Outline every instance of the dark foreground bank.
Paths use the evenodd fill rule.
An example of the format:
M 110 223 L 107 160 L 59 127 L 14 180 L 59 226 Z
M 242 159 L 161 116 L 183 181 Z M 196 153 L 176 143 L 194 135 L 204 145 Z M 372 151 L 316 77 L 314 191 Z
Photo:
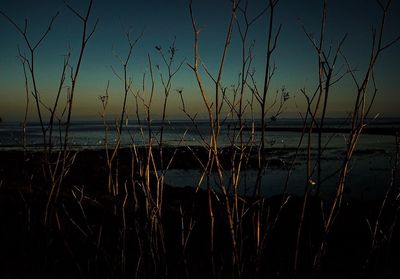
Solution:
M 110 193 L 107 188 L 108 175 L 107 160 L 104 150 L 79 152 L 61 187 L 58 200 L 51 208 L 47 223 L 44 218 L 51 185 L 43 164 L 43 154 L 18 151 L 0 151 L 0 278 L 31 278 L 36 275 L 45 278 L 215 278 L 291 278 L 304 276 L 322 278 L 398 278 L 400 257 L 399 199 L 390 195 L 382 207 L 382 201 L 345 201 L 336 217 L 334 225 L 328 234 L 324 234 L 324 224 L 329 203 L 316 197 L 309 197 L 300 234 L 299 227 L 304 197 L 294 196 L 276 196 L 269 198 L 241 197 L 240 202 L 247 211 L 242 212 L 240 226 L 237 231 L 240 254 L 233 257 L 234 249 L 230 240 L 230 228 L 227 221 L 226 203 L 234 202 L 217 193 L 192 187 L 176 188 L 171 185 L 165 185 L 160 207 L 151 206 L 144 185 L 142 173 L 132 170 L 132 154 L 143 155 L 139 149 L 136 153 L 123 149 L 118 155 L 117 177 L 113 169 L 113 176 L 120 185 L 118 193 Z M 199 149 L 193 153 L 166 147 L 164 161 L 168 161 L 169 156 L 175 155 L 171 168 L 200 168 L 202 160 L 207 160 L 207 151 Z M 315 266 L 314 260 L 320 244 L 325 239 L 327 247 L 319 265 Z M 254 229 L 254 220 L 261 217 L 259 230 Z M 240 262 L 239 269 L 234 265 L 232 258 Z M 257 247 L 257 239 L 263 241 Z M 298 261 L 294 268 L 296 254 Z

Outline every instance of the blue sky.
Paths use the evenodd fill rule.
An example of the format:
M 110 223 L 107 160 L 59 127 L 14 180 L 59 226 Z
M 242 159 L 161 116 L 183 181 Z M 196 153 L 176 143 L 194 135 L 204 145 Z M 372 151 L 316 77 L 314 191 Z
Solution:
M 128 49 L 125 33 L 129 32 L 134 37 L 144 34 L 135 48 L 129 67 L 129 74 L 134 82 L 134 88 L 140 89 L 143 73 L 149 74 L 147 55 L 151 56 L 154 65 L 160 65 L 160 71 L 154 68 L 157 88 L 153 111 L 155 115 L 160 111 L 162 91 L 159 74 L 166 73 L 155 46 L 161 45 L 165 51 L 175 38 L 177 47 L 176 64 L 183 61 L 184 65 L 173 81 L 172 89 L 183 89 L 188 108 L 194 113 L 204 111 L 193 73 L 186 64 L 193 61 L 193 36 L 188 8 L 188 0 L 107 1 L 95 0 L 90 25 L 98 18 L 99 24 L 85 54 L 76 92 L 74 118 L 97 117 L 100 108 L 99 95 L 103 95 L 108 80 L 110 83 L 110 115 L 117 113 L 120 109 L 122 97 L 122 85 L 111 69 L 121 73 L 122 67 L 116 55 L 124 57 Z M 318 34 L 322 4 L 321 0 L 281 0 L 276 9 L 275 25 L 282 24 L 282 32 L 273 58 L 277 68 L 272 84 L 272 92 L 285 85 L 292 97 L 285 110 L 288 115 L 296 115 L 299 111 L 304 112 L 304 100 L 299 91 L 304 88 L 311 92 L 315 89 L 317 74 L 317 58 L 310 43 L 300 27 L 305 26 L 310 33 Z M 37 52 L 37 74 L 39 86 L 44 102 L 51 103 L 54 97 L 64 55 L 70 48 L 72 52 L 72 64 L 76 63 L 76 57 L 79 47 L 80 23 L 60 0 L 1 0 L 0 9 L 22 26 L 26 17 L 28 21 L 28 35 L 34 42 L 46 28 L 51 16 L 60 11 L 52 30 Z M 371 45 L 371 28 L 379 23 L 379 8 L 373 0 L 330 0 L 328 4 L 326 43 L 335 47 L 344 34 L 349 33 L 342 50 L 353 66 L 364 72 Z M 0 46 L 0 116 L 5 120 L 22 120 L 24 107 L 24 91 L 22 67 L 17 57 L 17 46 L 26 52 L 23 40 L 10 23 L 0 16 L 0 35 L 2 39 Z M 216 72 L 230 12 L 230 0 L 193 0 L 194 15 L 202 31 L 200 35 L 200 57 L 212 73 Z M 398 109 L 400 102 L 398 81 L 400 60 L 400 47 L 398 43 L 383 53 L 377 65 L 376 74 L 379 92 L 374 111 L 385 116 L 399 116 Z M 264 72 L 267 17 L 263 17 L 252 27 L 249 38 L 255 40 L 254 67 L 260 85 Z M 334 115 L 344 115 L 351 107 L 355 91 L 351 80 L 348 76 L 333 88 L 330 111 Z M 240 39 L 235 29 L 223 78 L 224 85 L 229 86 L 237 80 L 240 62 Z M 399 35 L 400 7 L 399 1 L 394 1 L 388 19 L 383 41 L 387 41 Z M 171 97 L 168 112 L 171 118 L 182 117 L 178 95 L 174 93 Z M 255 14 L 266 6 L 267 1 L 249 0 L 250 14 Z M 69 0 L 69 4 L 82 12 L 86 9 L 87 1 Z M 30 110 L 30 116 L 33 120 L 36 116 L 33 106 Z M 133 111 L 132 99 L 129 104 L 131 114 Z M 205 83 L 211 84 L 204 74 Z M 344 64 L 340 60 L 338 67 Z

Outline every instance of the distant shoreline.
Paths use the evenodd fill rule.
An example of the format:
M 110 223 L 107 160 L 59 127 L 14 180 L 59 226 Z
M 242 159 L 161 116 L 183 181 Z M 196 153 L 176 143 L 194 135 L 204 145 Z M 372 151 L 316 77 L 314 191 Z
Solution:
M 362 134 L 381 135 L 393 135 L 400 134 L 400 127 L 367 127 L 362 130 Z M 272 126 L 266 127 L 265 131 L 280 132 L 309 132 L 309 128 L 297 127 L 281 127 Z M 328 127 L 324 128 L 313 128 L 311 133 L 317 133 L 321 131 L 323 133 L 349 133 L 351 130 L 351 128 L 343 128 Z M 263 129 L 260 127 L 255 127 L 254 130 L 256 131 L 260 131 Z M 247 127 L 243 130 L 248 131 L 252 129 L 252 128 Z

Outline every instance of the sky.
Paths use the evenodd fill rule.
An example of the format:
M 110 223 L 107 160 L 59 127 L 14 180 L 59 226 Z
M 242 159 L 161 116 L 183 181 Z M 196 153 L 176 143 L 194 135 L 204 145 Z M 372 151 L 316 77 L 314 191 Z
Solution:
M 99 119 L 101 104 L 98 97 L 104 94 L 109 81 L 109 105 L 107 112 L 109 116 L 117 118 L 122 106 L 123 94 L 123 83 L 116 77 L 123 74 L 120 58 L 126 57 L 129 45 L 126 36 L 128 32 L 133 39 L 140 37 L 134 49 L 128 68 L 128 76 L 133 80 L 133 92 L 142 91 L 142 81 L 145 74 L 145 95 L 150 90 L 148 55 L 152 60 L 156 89 L 152 111 L 155 118 L 161 114 L 163 95 L 161 76 L 167 73 L 156 47 L 161 46 L 165 53 L 174 41 L 177 49 L 173 66 L 183 65 L 172 81 L 171 92 L 167 110 L 169 119 L 184 118 L 178 90 L 182 90 L 187 109 L 192 113 L 204 114 L 205 110 L 193 72 L 188 65 L 193 63 L 193 34 L 187 0 L 146 0 L 116 1 L 94 0 L 92 13 L 88 23 L 91 28 L 98 18 L 98 25 L 86 49 L 77 83 L 73 114 L 74 119 L 90 118 Z M 312 45 L 303 31 L 302 26 L 311 34 L 319 34 L 322 0 L 281 0 L 276 7 L 275 28 L 282 23 L 282 28 L 273 59 L 276 70 L 271 83 L 270 103 L 274 98 L 274 92 L 285 86 L 291 97 L 284 109 L 285 115 L 291 117 L 305 112 L 305 100 L 300 91 L 314 92 L 318 77 L 317 56 Z M 71 50 L 71 65 L 75 67 L 80 45 L 81 27 L 79 19 L 69 10 L 61 0 L 1 0 L 0 9 L 22 27 L 27 18 L 27 35 L 35 43 L 47 28 L 52 16 L 59 12 L 50 32 L 36 51 L 36 76 L 43 103 L 48 105 L 53 103 L 62 69 L 63 58 L 67 51 Z M 371 29 L 378 25 L 381 13 L 375 0 L 328 0 L 328 13 L 326 29 L 326 46 L 335 48 L 344 35 L 349 34 L 343 46 L 343 53 L 356 70 L 356 77 L 361 78 L 366 69 L 371 47 Z M 0 117 L 5 121 L 19 121 L 23 119 L 26 100 L 22 65 L 18 57 L 18 46 L 25 55 L 29 52 L 21 36 L 5 18 L 0 15 Z M 200 58 L 212 75 L 216 75 L 222 51 L 230 13 L 230 0 L 193 0 L 193 12 L 200 30 L 199 44 Z M 376 82 L 379 89 L 373 112 L 385 117 L 399 116 L 400 96 L 399 74 L 400 56 L 400 44 L 396 44 L 383 52 L 376 66 Z M 254 68 L 257 84 L 261 87 L 265 69 L 266 40 L 268 17 L 263 15 L 252 27 L 249 33 L 249 43 L 254 41 Z M 348 74 L 340 82 L 332 87 L 329 108 L 329 116 L 345 116 L 353 107 L 355 96 L 355 86 Z M 237 82 L 241 60 L 241 48 L 238 30 L 235 26 L 221 83 L 228 88 Z M 388 17 L 383 40 L 387 42 L 400 35 L 400 1 L 393 1 Z M 253 17 L 265 8 L 268 1 L 249 0 L 249 18 Z M 87 9 L 88 0 L 69 0 L 68 4 L 83 14 Z M 209 96 L 213 95 L 212 82 L 205 73 L 201 71 Z M 30 96 L 29 119 L 35 120 L 37 115 Z M 128 99 L 128 115 L 134 115 L 134 98 Z M 344 59 L 338 59 L 337 68 L 339 72 L 345 69 Z M 243 23 L 243 19 L 238 14 L 238 20 Z

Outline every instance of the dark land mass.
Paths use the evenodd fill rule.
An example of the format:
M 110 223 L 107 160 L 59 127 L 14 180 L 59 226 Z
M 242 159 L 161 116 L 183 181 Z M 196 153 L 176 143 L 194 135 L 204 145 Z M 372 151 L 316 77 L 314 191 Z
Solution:
M 120 186 L 119 193 L 113 194 L 107 190 L 108 172 L 104 150 L 90 150 L 78 152 L 75 161 L 62 184 L 58 200 L 52 207 L 48 223 L 44 223 L 46 205 L 50 190 L 49 182 L 44 175 L 43 154 L 39 152 L 0 151 L 0 278 L 147 278 L 232 278 L 232 248 L 224 203 L 220 194 L 211 195 L 210 191 L 190 187 L 178 188 L 165 184 L 160 225 L 155 224 L 146 212 L 146 196 L 143 190 L 143 177 L 133 169 L 132 150 L 124 149 L 118 153 L 118 177 L 113 176 Z M 372 250 L 372 231 L 383 201 L 368 201 L 350 200 L 343 204 L 330 233 L 326 236 L 327 250 L 318 269 L 312 268 L 314 256 L 323 238 L 323 220 L 330 202 L 311 196 L 306 208 L 303 229 L 300 237 L 298 273 L 293 273 L 296 242 L 303 197 L 291 195 L 280 211 L 283 195 L 259 200 L 253 197 L 240 197 L 249 210 L 244 214 L 240 235 L 242 278 L 323 278 L 400 278 L 400 225 L 395 221 L 399 216 L 399 199 L 389 197 L 381 213 L 375 245 Z M 206 150 L 193 147 L 194 154 L 186 149 L 164 148 L 164 162 L 175 155 L 171 168 L 200 168 L 207 156 Z M 260 250 L 255 249 L 255 232 L 252 225 L 257 211 L 264 219 L 262 223 L 263 243 Z M 209 212 L 209 194 L 213 205 L 214 219 L 214 248 L 211 252 L 211 218 Z M 145 149 L 137 150 L 136 156 L 145 156 Z M 223 164 L 230 163 L 226 154 Z M 161 229 L 163 237 L 156 237 Z M 160 157 L 156 157 L 154 162 L 159 162 Z M 229 153 L 227 148 L 222 153 Z
M 362 134 L 381 135 L 395 135 L 400 133 L 400 127 L 367 127 L 362 130 Z M 309 127 L 302 128 L 304 127 L 284 127 L 268 126 L 264 129 L 267 131 L 278 132 L 296 132 L 300 133 L 304 131 L 304 132 L 309 133 Z M 326 127 L 322 128 L 314 127 L 312 130 L 313 133 L 320 133 L 318 132 L 327 133 L 349 133 L 351 130 L 351 128 L 339 127 Z M 255 131 L 259 131 L 263 128 L 259 127 L 255 127 Z M 245 130 L 251 130 L 252 128 L 246 126 Z

